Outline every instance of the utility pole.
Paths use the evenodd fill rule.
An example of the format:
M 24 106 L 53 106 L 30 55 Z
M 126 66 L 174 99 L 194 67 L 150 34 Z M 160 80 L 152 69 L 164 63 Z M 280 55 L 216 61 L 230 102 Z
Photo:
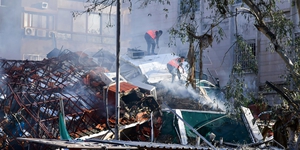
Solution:
M 116 35 L 116 96 L 115 105 L 116 105 L 115 109 L 116 109 L 115 113 L 116 118 L 115 131 L 115 140 L 119 140 L 120 138 L 119 132 L 120 134 L 119 128 L 120 106 L 120 92 L 119 94 L 120 88 L 120 59 L 120 27 L 120 0 L 117 0 L 117 16 Z

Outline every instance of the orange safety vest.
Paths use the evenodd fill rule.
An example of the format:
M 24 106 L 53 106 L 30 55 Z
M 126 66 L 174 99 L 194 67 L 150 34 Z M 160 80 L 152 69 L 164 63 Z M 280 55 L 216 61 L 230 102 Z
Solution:
M 174 67 L 177 68 L 179 67 L 178 60 L 180 58 L 175 58 L 177 59 L 173 59 L 167 63 Z
M 157 30 L 150 30 L 146 32 L 152 37 L 150 38 L 155 39 L 156 37 L 156 33 L 155 35 L 156 31 Z

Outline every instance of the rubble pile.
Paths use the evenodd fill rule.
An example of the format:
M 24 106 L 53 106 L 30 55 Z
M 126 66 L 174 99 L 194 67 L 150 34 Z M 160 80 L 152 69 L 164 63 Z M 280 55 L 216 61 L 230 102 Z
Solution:
M 66 127 L 71 137 L 76 138 L 97 133 L 103 130 L 107 130 L 114 127 L 115 121 L 114 106 L 113 106 L 115 99 L 110 99 L 110 95 L 106 102 L 103 96 L 105 84 L 101 79 L 99 73 L 107 71 L 106 69 L 100 67 L 85 54 L 81 52 L 72 52 L 68 50 L 64 50 L 58 56 L 40 61 L 16 60 L 10 60 L 0 59 L 1 68 L 0 73 L 0 141 L 0 148 L 14 147 L 11 145 L 24 145 L 19 141 L 15 137 L 54 138 L 59 138 L 59 131 L 58 114 L 60 111 L 59 101 L 63 101 Z M 156 111 L 156 117 L 160 116 L 157 103 L 153 98 L 147 97 L 136 88 L 132 87 L 132 89 L 127 89 L 126 93 L 123 93 L 120 99 L 121 103 L 120 113 L 122 118 L 120 118 L 120 124 L 124 125 L 136 122 L 142 120 L 147 120 L 150 116 L 151 112 Z M 136 133 L 141 131 L 140 135 L 145 135 L 146 126 L 137 129 Z M 115 94 L 113 87 L 108 89 L 108 94 L 113 95 Z M 156 120 L 158 126 L 162 122 Z
M 221 109 L 216 107 L 213 107 L 211 103 L 200 103 L 200 101 L 206 101 L 208 97 L 200 92 L 200 91 L 195 90 L 195 92 L 199 93 L 199 95 L 198 99 L 194 97 L 191 94 L 190 97 L 188 91 L 184 96 L 180 95 L 175 95 L 177 94 L 170 91 L 173 91 L 165 87 L 157 86 L 157 100 L 163 108 L 163 103 L 164 103 L 173 109 L 185 109 L 192 110 L 211 111 L 225 111 Z
M 175 97 L 171 95 L 166 95 L 158 97 L 158 102 L 160 102 L 164 101 L 170 108 L 175 109 L 182 109 L 199 110 L 205 110 L 204 106 L 196 101 L 188 98 L 185 98 Z

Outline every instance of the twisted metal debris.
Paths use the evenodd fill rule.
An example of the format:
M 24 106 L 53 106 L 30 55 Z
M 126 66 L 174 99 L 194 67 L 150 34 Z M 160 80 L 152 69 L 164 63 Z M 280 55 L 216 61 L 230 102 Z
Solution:
M 71 137 L 76 138 L 97 133 L 103 130 L 107 130 L 115 125 L 114 114 L 112 113 L 106 114 L 106 105 L 103 95 L 105 83 L 101 81 L 99 73 L 107 71 L 105 68 L 101 68 L 85 54 L 81 52 L 72 52 L 68 50 L 64 50 L 58 56 L 40 61 L 18 60 L 9 60 L 1 59 L 0 64 L 1 68 L 0 73 L 0 122 L 1 134 L 0 145 L 1 149 L 17 149 L 16 147 L 24 147 L 24 143 L 16 140 L 16 137 L 53 138 L 59 139 L 58 114 L 60 109 L 59 100 L 63 101 L 65 114 L 66 126 Z M 123 110 L 120 123 L 124 125 L 135 122 L 140 119 L 138 113 L 144 113 L 140 117 L 148 119 L 149 115 L 157 106 L 146 105 L 142 103 L 148 103 L 152 100 L 142 95 L 134 100 L 126 102 L 122 102 L 121 110 Z M 134 89 L 129 89 L 128 93 L 139 93 L 138 87 Z M 110 108 L 107 112 L 113 112 L 115 107 L 107 107 Z M 108 104 L 115 100 L 108 99 Z M 111 93 L 115 91 L 109 89 Z M 151 103 L 156 105 L 155 101 Z M 141 130 L 137 128 L 137 132 Z M 109 118 L 106 118 L 107 114 Z

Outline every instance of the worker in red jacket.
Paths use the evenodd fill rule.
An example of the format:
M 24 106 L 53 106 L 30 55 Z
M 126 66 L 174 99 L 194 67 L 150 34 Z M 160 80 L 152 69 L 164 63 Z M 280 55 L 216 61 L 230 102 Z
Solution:
M 184 74 L 184 68 L 182 66 L 185 59 L 185 57 L 181 56 L 181 57 L 173 59 L 172 60 L 168 62 L 167 67 L 169 71 L 172 75 L 172 81 L 173 83 L 176 75 L 177 75 L 179 80 L 180 80 L 181 76 L 181 74 L 179 70 L 180 67 L 183 71 Z
M 148 55 L 156 55 L 156 53 L 154 53 L 155 46 L 157 46 L 158 49 L 159 47 L 159 38 L 162 34 L 163 32 L 162 30 L 156 31 L 158 30 L 149 30 L 145 33 L 144 37 L 146 41 L 147 45 L 147 49 Z M 150 54 L 150 49 L 152 45 L 151 53 Z

